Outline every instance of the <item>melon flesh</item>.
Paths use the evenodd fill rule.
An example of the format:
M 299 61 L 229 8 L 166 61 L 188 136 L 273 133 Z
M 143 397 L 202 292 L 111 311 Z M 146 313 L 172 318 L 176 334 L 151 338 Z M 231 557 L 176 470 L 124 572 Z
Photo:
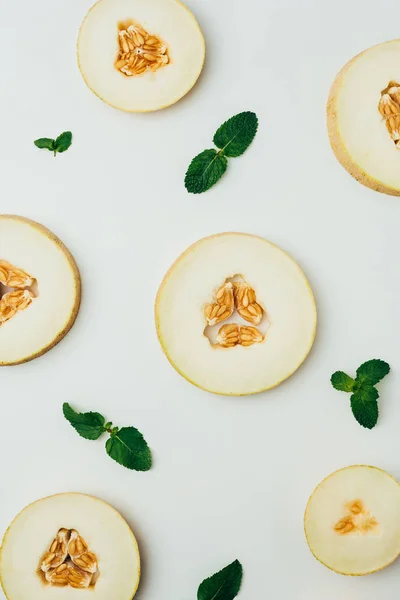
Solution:
M 387 130 L 385 120 L 377 109 L 382 92 L 392 80 L 400 83 L 400 40 L 394 40 L 368 49 L 350 61 L 338 75 L 332 87 L 327 108 L 328 127 L 331 144 L 337 157 L 344 167 L 360 182 L 378 191 L 394 195 L 400 195 L 400 147 L 396 147 Z
M 99 499 L 79 493 L 65 493 L 42 499 L 28 506 L 15 518 L 4 537 L 0 555 L 0 577 L 4 592 L 8 600 L 55 600 L 67 598 L 79 599 L 88 595 L 97 600 L 131 600 L 137 589 L 140 576 L 140 561 L 137 543 L 131 529 L 118 512 L 109 505 Z M 94 586 L 87 589 L 77 589 L 70 587 L 58 587 L 46 585 L 38 573 L 38 565 L 43 554 L 48 548 L 57 532 L 60 528 L 77 529 L 98 559 L 99 573 Z
M 285 252 L 263 239 L 251 235 L 236 233 L 225 233 L 200 240 L 182 254 L 166 275 L 160 287 L 156 301 L 155 314 L 158 335 L 165 354 L 178 372 L 195 385 L 215 393 L 229 395 L 245 395 L 263 391 L 276 385 L 291 375 L 305 359 L 313 343 L 316 324 L 316 309 L 312 292 L 301 269 Z M 204 308 L 227 278 L 233 278 L 239 275 L 252 286 L 268 320 L 268 326 L 260 329 L 266 335 L 262 342 L 246 347 L 221 348 L 212 344 L 205 332 Z
M 345 575 L 365 575 L 384 568 L 394 561 L 400 555 L 400 485 L 391 475 L 375 467 L 363 466 L 351 466 L 333 473 L 318 486 L 309 500 L 305 514 L 305 532 L 308 544 L 315 557 L 328 568 Z M 352 526 L 343 530 L 343 524 L 351 520 Z
M 176 102 L 192 88 L 200 74 L 204 61 L 205 49 L 203 36 L 193 15 L 183 4 L 176 0 L 100 0 L 91 8 L 83 23 L 78 38 L 78 55 L 79 67 L 86 82 L 93 92 L 110 105 L 126 111 L 139 112 L 151 111 L 166 107 Z M 115 68 L 115 61 L 119 51 L 118 38 L 119 24 L 130 21 L 137 23 L 150 34 L 156 36 L 164 42 L 168 49 L 170 63 L 153 73 L 149 71 L 135 77 L 126 77 Z

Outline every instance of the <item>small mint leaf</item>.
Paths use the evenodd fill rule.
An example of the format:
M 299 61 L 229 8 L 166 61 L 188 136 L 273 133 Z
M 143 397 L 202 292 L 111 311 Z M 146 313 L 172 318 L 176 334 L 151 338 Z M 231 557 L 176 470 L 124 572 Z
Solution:
M 377 423 L 379 414 L 378 403 L 377 401 L 379 396 L 378 390 L 372 386 L 366 384 L 351 396 L 351 406 L 353 414 L 359 424 L 368 429 L 372 429 Z
M 357 370 L 357 374 L 356 381 L 361 384 L 366 383 L 371 385 L 375 385 L 380 381 L 390 372 L 390 368 L 389 364 L 382 360 L 378 359 L 372 359 L 362 364 Z
M 355 380 L 342 371 L 336 371 L 331 377 L 331 383 L 334 388 L 339 391 L 351 392 L 354 388 L 355 384 Z
M 197 155 L 192 161 L 186 173 L 185 180 L 185 187 L 189 193 L 199 194 L 208 190 L 220 179 L 227 169 L 227 159 L 221 155 L 214 149 L 208 149 Z
M 62 153 L 66 151 L 71 145 L 72 143 L 72 133 L 69 131 L 65 132 L 63 132 L 55 141 L 55 149 L 54 147 L 55 152 Z
M 125 427 L 112 432 L 111 436 L 106 443 L 106 451 L 112 459 L 129 469 L 140 471 L 146 471 L 150 469 L 152 465 L 152 461 L 151 452 L 141 433 L 135 427 Z
M 197 600 L 233 600 L 239 592 L 242 580 L 242 573 L 243 571 L 241 563 L 237 560 L 236 560 L 217 573 L 206 579 L 199 585 L 197 596 Z
M 220 126 L 214 136 L 214 143 L 226 157 L 237 157 L 243 154 L 253 140 L 256 134 L 258 126 L 258 118 L 254 112 L 246 111 L 233 116 Z
M 67 403 L 63 403 L 63 412 L 64 416 L 70 423 L 78 433 L 78 434 L 86 439 L 93 440 L 97 440 L 106 430 L 104 426 L 105 420 L 103 416 L 96 412 L 79 413 L 73 410 L 71 406 Z
M 34 141 L 35 146 L 36 146 L 41 149 L 47 149 L 51 151 L 55 151 L 55 140 L 50 138 L 40 138 Z

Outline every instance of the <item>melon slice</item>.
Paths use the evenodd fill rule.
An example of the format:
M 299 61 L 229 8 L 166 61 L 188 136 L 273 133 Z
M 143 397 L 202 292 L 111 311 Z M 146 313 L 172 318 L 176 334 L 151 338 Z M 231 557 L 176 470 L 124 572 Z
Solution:
M 364 575 L 383 569 L 394 561 L 400 555 L 400 484 L 386 472 L 375 467 L 358 465 L 347 467 L 335 472 L 323 481 L 316 489 L 309 500 L 305 514 L 305 533 L 310 550 L 319 561 L 329 568 L 343 575 Z
M 340 163 L 348 170 L 350 174 L 363 184 L 377 191 L 393 195 L 400 195 L 400 40 L 394 40 L 368 49 L 351 60 L 341 71 L 334 82 L 330 92 L 327 110 L 328 131 L 333 150 Z
M 77 493 L 64 493 L 41 499 L 27 506 L 14 520 L 5 534 L 0 551 L 0 578 L 4 592 L 8 600 L 44 600 L 70 597 L 79 598 L 83 590 L 90 590 L 91 596 L 97 600 L 130 600 L 135 594 L 140 580 L 140 558 L 137 542 L 129 526 L 117 511 L 105 502 L 91 496 Z
M 309 353 L 314 340 L 316 325 L 316 309 L 312 291 L 301 269 L 285 252 L 265 240 L 255 236 L 239 233 L 224 233 L 202 239 L 185 251 L 172 266 L 162 282 L 156 299 L 155 316 L 158 336 L 165 354 L 175 369 L 189 381 L 199 387 L 217 394 L 232 395 L 246 395 L 264 391 L 277 385 L 292 374 L 301 364 Z
M 0 215 L 0 365 L 12 365 L 28 361 L 41 355 L 57 344 L 71 328 L 77 316 L 80 304 L 81 288 L 79 272 L 72 255 L 58 238 L 43 226 L 24 218 L 8 215 Z
M 78 42 L 78 57 L 79 67 L 86 83 L 93 92 L 108 104 L 123 110 L 133 112 L 144 112 L 157 110 L 175 103 L 187 93 L 195 84 L 202 70 L 205 54 L 205 47 L 203 35 L 192 13 L 179 0 L 99 0 L 91 9 L 85 19 L 80 30 Z

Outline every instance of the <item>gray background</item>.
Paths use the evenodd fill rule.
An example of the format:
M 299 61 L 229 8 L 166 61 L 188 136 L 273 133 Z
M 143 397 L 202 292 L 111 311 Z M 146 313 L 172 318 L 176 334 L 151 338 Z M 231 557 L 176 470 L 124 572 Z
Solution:
M 371 463 L 400 476 L 400 404 L 398 400 L 400 319 L 399 250 L 400 200 L 372 192 L 351 179 L 332 156 L 325 129 L 325 104 L 331 80 L 346 61 L 361 50 L 399 35 L 400 7 L 391 1 L 327 0 L 188 0 L 207 37 L 207 59 L 203 74 L 194 90 L 174 107 L 148 115 L 128 115 L 104 105 L 85 86 L 75 63 L 76 32 L 92 0 L 21 0 L 0 5 L 1 211 L 25 215 L 41 222 L 57 233 L 75 254 L 85 285 L 81 314 L 73 330 L 55 350 L 28 365 L 0 370 L 2 421 L 0 440 L 0 533 L 4 532 L 13 516 L 30 501 L 57 492 L 75 490 L 100 496 L 125 514 L 137 535 L 143 556 L 143 580 L 137 596 L 139 600 L 182 600 L 194 598 L 201 579 L 238 557 L 245 567 L 242 599 L 323 600 L 397 600 L 400 563 L 372 577 L 350 579 L 333 574 L 313 560 L 304 540 L 302 521 L 305 504 L 314 486 L 331 471 L 351 463 Z M 232 399 L 213 396 L 191 386 L 174 372 L 160 350 L 153 324 L 153 304 L 158 285 L 171 262 L 191 243 L 205 235 L 228 230 L 246 231 L 266 237 L 292 254 L 302 265 L 316 293 L 320 325 L 314 349 L 302 369 L 281 387 L 257 397 Z M 182 183 L 190 158 L 209 145 L 219 123 L 241 110 L 256 110 L 261 128 L 251 148 L 242 158 L 231 161 L 224 181 L 200 197 L 187 195 Z M 99 410 L 118 425 L 135 425 L 144 433 L 154 452 L 154 470 L 144 474 L 127 471 L 107 458 L 101 444 L 80 439 L 62 418 L 61 402 L 68 401 L 81 410 Z M 372 356 L 387 359 L 394 371 L 381 386 L 381 415 L 378 427 L 369 433 L 354 423 L 346 398 L 330 388 L 329 377 L 336 368 L 351 370 Z M 36 137 L 56 135 L 67 128 L 75 133 L 72 149 L 57 158 L 32 146 Z

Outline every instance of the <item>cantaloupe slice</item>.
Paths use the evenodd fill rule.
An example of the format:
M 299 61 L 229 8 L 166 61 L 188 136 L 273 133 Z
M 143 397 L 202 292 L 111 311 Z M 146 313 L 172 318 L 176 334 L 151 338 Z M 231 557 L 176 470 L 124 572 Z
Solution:
M 383 569 L 394 561 L 400 555 L 400 484 L 386 472 L 375 467 L 358 465 L 344 468 L 332 474 L 321 483 L 313 493 L 308 503 L 305 514 L 305 533 L 310 550 L 319 561 L 329 568 L 343 575 L 364 575 Z
M 80 69 L 86 83 L 93 92 L 110 105 L 123 110 L 133 112 L 144 112 L 157 110 L 173 104 L 185 95 L 197 81 L 203 66 L 205 54 L 205 47 L 203 35 L 192 13 L 179 0 L 99 0 L 91 9 L 85 19 L 80 30 L 78 42 L 78 60 Z
M 274 387 L 292 374 L 301 364 L 309 353 L 314 340 L 316 325 L 316 309 L 312 291 L 301 269 L 285 252 L 262 238 L 240 233 L 224 233 L 200 240 L 183 253 L 168 271 L 159 289 L 156 301 L 155 316 L 158 335 L 165 354 L 177 371 L 193 384 L 214 393 L 228 395 L 244 395 L 256 393 Z
M 59 598 L 76 598 L 89 596 L 97 600 L 130 600 L 135 594 L 140 580 L 140 558 L 137 542 L 129 526 L 117 511 L 99 499 L 79 493 L 65 493 L 44 498 L 29 505 L 16 517 L 5 534 L 0 551 L 0 579 L 7 600 L 55 600 Z
M 394 40 L 368 49 L 354 58 L 344 67 L 335 80 L 331 89 L 327 109 L 327 119 L 330 141 L 335 154 L 341 164 L 361 183 L 377 191 L 393 195 L 400 195 L 400 40 Z
M 71 254 L 60 240 L 46 228 L 37 223 L 22 217 L 7 215 L 0 215 L 0 365 L 14 365 L 34 359 L 54 347 L 68 332 L 75 321 L 80 306 L 81 290 L 80 275 L 76 264 Z

